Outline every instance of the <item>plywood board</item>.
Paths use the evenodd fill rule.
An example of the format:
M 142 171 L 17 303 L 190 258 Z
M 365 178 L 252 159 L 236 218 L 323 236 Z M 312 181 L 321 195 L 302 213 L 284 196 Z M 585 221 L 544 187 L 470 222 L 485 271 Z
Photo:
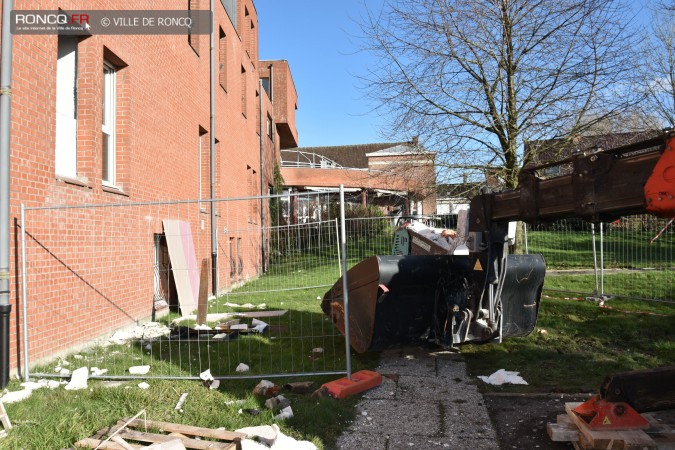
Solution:
M 167 243 L 173 276 L 175 281 L 179 304 L 182 316 L 192 313 L 197 308 L 197 304 L 199 289 L 199 269 L 197 264 L 191 228 L 189 223 L 183 221 L 164 219 L 163 225 Z
M 202 261 L 198 303 L 197 324 L 206 324 L 206 320 L 208 305 L 208 283 L 209 279 L 208 274 L 208 259 L 204 258 Z

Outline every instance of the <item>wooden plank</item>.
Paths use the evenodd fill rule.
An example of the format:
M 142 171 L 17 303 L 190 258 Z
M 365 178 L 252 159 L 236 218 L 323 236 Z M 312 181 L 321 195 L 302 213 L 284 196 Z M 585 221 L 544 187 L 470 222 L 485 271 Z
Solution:
M 164 443 L 179 439 L 187 449 L 205 450 L 212 449 L 216 449 L 227 450 L 231 449 L 234 444 L 211 441 L 200 440 L 188 438 L 182 438 L 160 434 L 141 432 L 128 429 L 124 429 L 117 434 L 124 439 L 134 441 L 149 443 Z
M 160 430 L 171 433 L 178 433 L 189 436 L 197 436 L 215 439 L 228 440 L 232 441 L 245 438 L 247 434 L 229 431 L 198 427 L 195 426 L 150 420 L 135 419 L 130 422 L 128 426 L 134 428 L 144 428 L 146 427 Z M 122 419 L 123 423 L 129 422 L 129 418 Z
M 218 313 L 207 314 L 207 321 L 209 322 L 223 320 L 240 317 L 247 318 L 279 317 L 287 313 L 289 310 L 271 310 L 269 311 L 260 311 L 240 312 Z M 196 320 L 197 316 L 193 314 L 188 314 L 173 320 L 172 323 L 177 324 L 187 320 Z
M 555 442 L 577 442 L 579 439 L 579 432 L 577 427 L 561 425 L 552 423 L 547 423 L 547 432 L 551 440 Z
M 3 402 L 0 399 L 0 420 L 3 426 L 4 430 L 10 430 L 12 427 L 9 417 L 4 406 Z
M 97 439 L 91 438 L 87 438 L 79 440 L 75 443 L 75 447 L 80 448 L 85 448 L 107 450 L 125 450 L 124 447 L 116 443 L 108 441 L 104 443 L 104 440 Z M 136 449 L 140 449 L 144 447 L 142 446 L 131 444 L 132 447 Z
M 579 430 L 580 442 L 584 448 L 619 449 L 631 449 L 636 448 L 643 449 L 657 449 L 656 443 L 642 430 L 610 431 L 601 431 L 591 430 L 585 421 L 572 411 L 581 403 L 566 403 L 565 408 L 567 413 Z
M 208 299 L 209 265 L 208 259 L 204 258 L 202 261 L 201 268 L 200 283 L 199 288 L 197 314 L 197 324 L 206 324 L 207 311 L 208 307 Z

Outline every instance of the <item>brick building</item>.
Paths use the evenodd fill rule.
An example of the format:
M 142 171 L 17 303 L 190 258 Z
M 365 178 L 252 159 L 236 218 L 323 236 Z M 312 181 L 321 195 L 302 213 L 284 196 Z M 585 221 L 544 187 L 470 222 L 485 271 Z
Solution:
M 28 314 L 34 326 L 54 326 L 53 339 L 32 344 L 31 361 L 45 358 L 84 339 L 149 316 L 157 288 L 153 271 L 167 218 L 190 223 L 197 261 L 212 257 L 210 203 L 175 208 L 143 205 L 123 208 L 129 204 L 210 198 L 210 172 L 215 169 L 214 198 L 246 197 L 266 194 L 273 183 L 273 171 L 281 145 L 297 146 L 294 112 L 298 101 L 287 61 L 258 61 L 258 17 L 252 0 L 216 0 L 214 20 L 216 82 L 215 99 L 215 129 L 210 129 L 210 35 L 97 35 L 81 37 L 48 35 L 14 35 L 11 130 L 10 215 L 18 222 L 21 204 L 28 208 L 100 204 L 121 205 L 117 208 L 57 209 L 32 213 L 33 220 L 26 225 L 29 241 L 40 246 L 43 255 L 33 254 L 27 291 L 42 304 L 59 306 L 35 310 L 29 300 Z M 232 230 L 260 227 L 264 208 L 252 203 L 247 213 L 233 214 L 225 203 L 216 203 L 219 291 L 259 273 L 260 264 L 255 254 L 244 255 Z M 127 0 L 14 0 L 14 10 L 133 10 L 148 6 Z M 11 367 L 20 365 L 20 282 L 19 245 L 12 244 L 10 262 L 12 292 Z M 209 2 L 204 0 L 163 0 L 161 10 L 209 9 Z M 104 259 L 107 267 L 118 267 L 113 274 L 89 270 Z M 124 240 L 101 238 L 100 230 L 114 230 Z M 259 246 L 259 232 L 247 237 L 252 248 Z M 215 139 L 215 161 L 210 160 L 211 133 Z M 125 312 L 119 319 L 110 319 L 115 311 Z M 100 305 L 95 311 L 82 305 Z

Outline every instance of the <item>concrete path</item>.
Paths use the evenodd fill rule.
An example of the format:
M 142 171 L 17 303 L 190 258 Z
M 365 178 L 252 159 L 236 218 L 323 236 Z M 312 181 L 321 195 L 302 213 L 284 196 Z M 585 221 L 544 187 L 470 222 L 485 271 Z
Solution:
M 358 417 L 338 440 L 337 445 L 339 449 L 361 449 L 384 450 L 413 449 L 467 449 L 476 450 L 499 449 L 495 431 L 490 420 L 484 401 L 476 386 L 476 381 L 466 376 L 466 366 L 461 355 L 447 352 L 431 353 L 419 348 L 408 348 L 384 352 L 377 371 L 385 376 L 382 385 L 365 393 L 358 405 Z

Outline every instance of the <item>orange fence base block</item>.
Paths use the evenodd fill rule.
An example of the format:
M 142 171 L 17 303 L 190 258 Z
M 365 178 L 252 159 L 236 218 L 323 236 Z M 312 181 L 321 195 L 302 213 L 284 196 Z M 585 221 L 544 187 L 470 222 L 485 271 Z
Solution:
M 355 394 L 368 390 L 381 384 L 382 380 L 382 376 L 376 372 L 368 370 L 362 370 L 352 374 L 352 379 L 350 380 L 346 377 L 323 384 L 322 387 L 327 389 L 329 395 L 338 399 L 343 399 Z

